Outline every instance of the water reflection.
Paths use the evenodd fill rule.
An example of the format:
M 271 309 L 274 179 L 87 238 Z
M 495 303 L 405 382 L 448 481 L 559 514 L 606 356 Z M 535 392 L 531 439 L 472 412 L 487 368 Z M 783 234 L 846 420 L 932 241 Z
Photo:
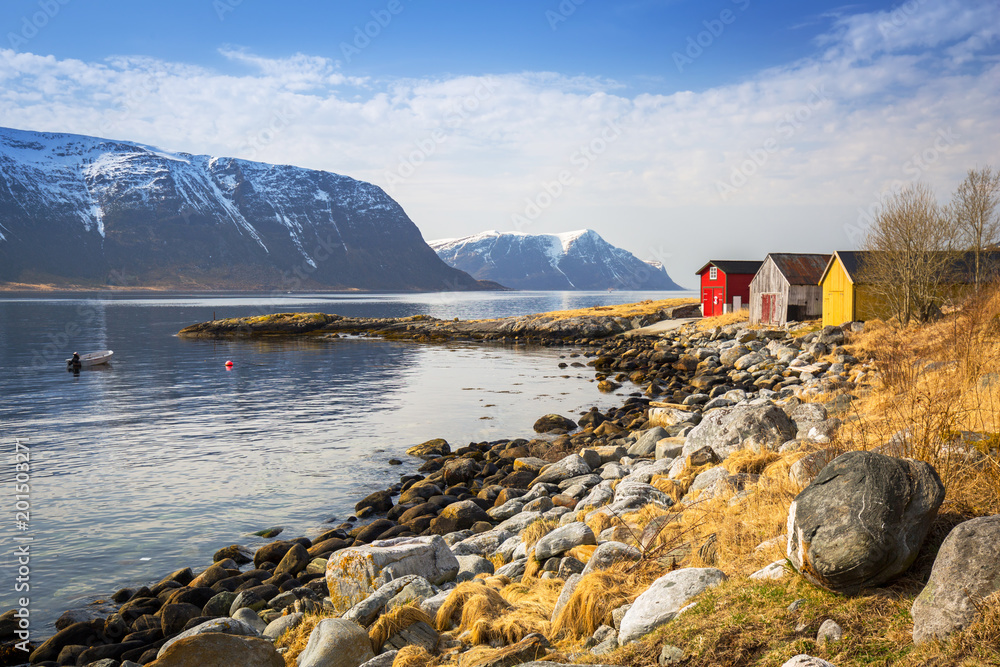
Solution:
M 0 299 L 0 444 L 10 452 L 14 436 L 30 438 L 32 461 L 33 602 L 39 622 L 49 624 L 76 600 L 109 593 L 119 586 L 147 582 L 181 566 L 204 567 L 216 548 L 235 542 L 252 543 L 247 533 L 278 523 L 292 534 L 310 533 L 326 518 L 346 518 L 357 499 L 418 466 L 403 454 L 407 445 L 438 436 L 457 444 L 530 434 L 532 420 L 544 412 L 572 412 L 621 401 L 595 392 L 587 371 L 556 368 L 559 351 L 459 345 L 435 346 L 364 339 L 223 341 L 180 339 L 174 334 L 183 326 L 210 317 L 211 310 L 252 308 L 253 298 L 242 295 L 220 300 L 171 296 L 165 299 Z M 381 316 L 429 311 L 488 314 L 495 303 L 463 296 L 453 303 L 434 303 L 428 295 L 385 297 L 326 297 L 320 302 L 295 302 L 304 309 Z M 113 367 L 67 374 L 64 359 L 74 350 L 114 349 Z M 12 533 L 0 529 L 0 578 L 9 576 Z M 10 489 L 13 457 L 0 470 L 0 485 Z M 580 296 L 546 297 L 546 303 L 573 306 Z M 14 592 L 0 587 L 0 608 L 12 607 Z M 390 456 L 406 460 L 401 468 L 386 465 Z

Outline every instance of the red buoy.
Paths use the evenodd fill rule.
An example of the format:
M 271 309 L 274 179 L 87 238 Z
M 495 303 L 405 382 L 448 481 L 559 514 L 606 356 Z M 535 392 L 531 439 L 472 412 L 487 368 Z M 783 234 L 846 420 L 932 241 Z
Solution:
M 234 364 L 233 363 L 231 360 L 227 360 L 225 364 L 226 367 L 229 368 L 233 367 Z

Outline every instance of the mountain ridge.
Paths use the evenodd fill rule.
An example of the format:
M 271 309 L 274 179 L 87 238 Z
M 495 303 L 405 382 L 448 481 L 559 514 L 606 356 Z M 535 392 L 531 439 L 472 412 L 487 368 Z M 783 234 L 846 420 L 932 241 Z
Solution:
M 465 237 L 433 240 L 428 243 L 445 262 L 481 280 L 492 280 L 516 289 L 561 290 L 602 290 L 606 289 L 671 291 L 684 289 L 671 279 L 663 266 L 640 260 L 627 251 L 610 244 L 593 230 L 584 229 L 557 234 L 532 234 L 491 230 Z
M 169 151 L 139 143 L 79 135 L 0 128 L 0 281 L 30 283 L 47 282 L 126 287 L 168 286 L 219 289 L 270 289 L 457 290 L 490 288 L 438 259 L 400 205 L 378 186 L 330 172 L 230 158 Z

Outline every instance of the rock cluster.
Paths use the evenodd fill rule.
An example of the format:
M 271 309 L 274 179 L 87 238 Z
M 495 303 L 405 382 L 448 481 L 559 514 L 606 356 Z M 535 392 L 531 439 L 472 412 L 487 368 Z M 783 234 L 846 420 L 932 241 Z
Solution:
M 689 328 L 652 340 L 634 338 L 594 343 L 567 359 L 589 358 L 600 380 L 641 384 L 646 393 L 629 396 L 619 408 L 601 412 L 594 408 L 576 418 L 545 414 L 535 425 L 536 437 L 476 443 L 454 449 L 438 438 L 407 450 L 423 462 L 416 473 L 357 502 L 355 519 L 310 538 L 276 539 L 251 553 L 237 544 L 218 551 L 215 564 L 197 573 L 183 569 L 146 588 L 118 591 L 112 598 L 121 606 L 109 617 L 72 623 L 34 650 L 33 665 L 183 665 L 190 655 L 201 655 L 206 667 L 217 653 L 237 656 L 243 666 L 283 664 L 272 642 L 314 612 L 335 616 L 316 624 L 298 661 L 299 667 L 391 665 L 396 650 L 459 653 L 470 649 L 470 638 L 443 633 L 438 612 L 476 578 L 498 576 L 510 581 L 553 580 L 562 588 L 550 621 L 554 624 L 580 582 L 615 564 L 638 561 L 670 517 L 660 516 L 631 534 L 615 518 L 648 506 L 662 509 L 725 491 L 737 495 L 756 483 L 756 474 L 730 474 L 722 464 L 738 452 L 808 451 L 789 476 L 803 488 L 788 516 L 787 550 L 792 566 L 817 584 L 848 593 L 890 581 L 912 564 L 944 493 L 939 478 L 928 465 L 862 451 L 838 456 L 828 445 L 851 391 L 860 388 L 870 372 L 843 349 L 844 331 L 836 327 L 795 339 L 783 331 L 752 331 L 733 326 L 703 333 Z M 726 579 L 715 567 L 682 567 L 666 573 L 613 612 L 614 624 L 598 628 L 587 647 L 596 656 L 635 640 L 683 613 L 701 593 Z M 970 621 L 969 595 L 988 595 L 998 575 L 985 564 L 975 574 L 982 583 L 963 599 L 952 584 L 954 553 L 987 553 L 995 540 L 996 524 L 985 522 L 956 533 L 941 554 L 929 587 L 914 606 L 915 637 L 939 636 Z M 547 636 L 527 633 L 476 665 L 528 665 L 553 655 Z M 703 563 L 714 562 L 715 536 L 683 544 L 659 560 L 671 570 L 696 551 Z M 756 580 L 789 576 L 781 560 L 753 575 Z M 831 389 L 843 397 L 825 405 L 803 400 Z M 664 646 L 663 665 L 683 660 L 683 649 Z M 787 664 L 825 664 L 808 656 L 798 656 Z M 837 632 L 827 627 L 823 641 L 837 641 Z M 602 516 L 611 527 L 594 534 Z M 526 536 L 544 526 L 529 543 Z

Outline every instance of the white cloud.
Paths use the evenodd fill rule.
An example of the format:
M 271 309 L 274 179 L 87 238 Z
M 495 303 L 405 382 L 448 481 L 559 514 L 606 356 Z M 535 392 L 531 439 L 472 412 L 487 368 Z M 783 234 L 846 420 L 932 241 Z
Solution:
M 841 14 L 815 57 L 764 71 L 746 81 L 697 92 L 626 95 L 614 81 L 536 72 L 381 82 L 345 77 L 334 60 L 302 54 L 271 60 L 231 46 L 219 50 L 231 63 L 248 68 L 240 75 L 146 58 L 121 58 L 97 64 L 0 50 L 0 124 L 28 129 L 72 132 L 139 141 L 172 149 L 300 165 L 348 174 L 387 187 L 429 238 L 462 236 L 488 229 L 514 229 L 516 215 L 530 223 L 522 231 L 553 232 L 589 227 L 642 256 L 660 257 L 681 283 L 692 284 L 690 273 L 712 255 L 759 257 L 769 251 L 819 251 L 852 246 L 858 215 L 886 188 L 916 178 L 927 180 L 945 198 L 969 166 L 998 161 L 1000 138 L 994 128 L 1000 105 L 1000 66 L 988 52 L 996 45 L 997 7 L 988 1 L 971 5 L 953 0 L 911 0 L 915 9 L 887 31 L 892 13 Z

